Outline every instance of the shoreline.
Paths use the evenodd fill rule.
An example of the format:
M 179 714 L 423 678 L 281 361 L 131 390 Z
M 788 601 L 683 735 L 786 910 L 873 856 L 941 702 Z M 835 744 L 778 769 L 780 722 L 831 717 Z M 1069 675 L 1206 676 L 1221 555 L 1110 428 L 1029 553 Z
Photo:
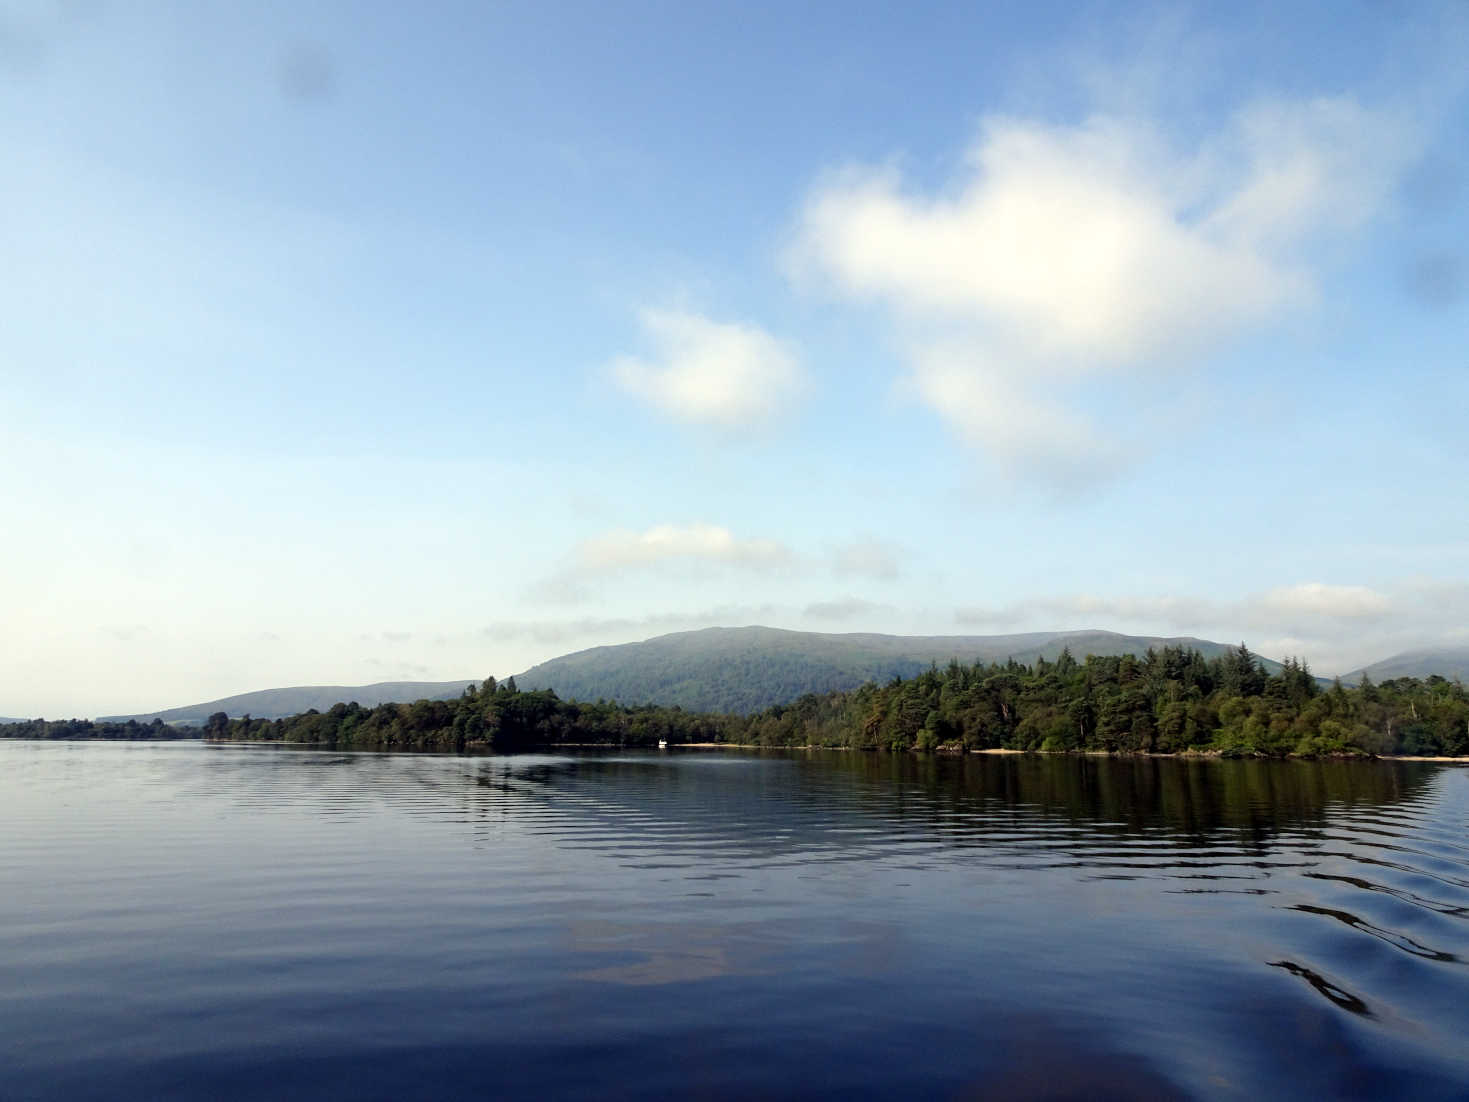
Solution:
M 936 748 L 929 751 L 811 745 L 772 745 L 715 742 L 673 743 L 666 747 L 628 745 L 610 742 L 537 744 L 498 752 L 483 744 L 462 750 L 403 747 L 346 746 L 324 741 L 303 742 L 259 739 L 181 738 L 138 738 L 80 737 L 45 739 L 14 739 L 0 735 L 0 741 L 135 743 L 171 743 L 195 741 L 222 746 L 261 746 L 334 749 L 345 752 L 462 754 L 470 756 L 485 754 L 547 753 L 560 750 L 587 749 L 642 751 L 679 750 L 820 751 L 941 756 L 955 758 L 969 755 L 1071 757 L 1227 760 L 1409 762 L 1469 766 L 1469 756 L 1327 754 L 1312 756 L 1285 755 L 1280 757 L 1246 755 L 1230 759 L 1217 750 L 1190 750 L 1175 752 L 1022 749 L 994 747 L 967 750 L 960 748 Z
M 931 751 L 899 750 L 810 745 L 770 746 L 755 744 L 701 742 L 670 744 L 666 750 L 710 750 L 721 749 L 852 752 L 959 757 L 969 755 L 1075 757 L 1220 760 L 1409 762 L 1469 765 L 1469 756 L 1325 754 L 1310 757 L 1290 755 L 1280 757 L 1246 756 L 1230 759 L 1218 750 L 1190 750 L 1175 752 L 1138 751 L 1134 752 L 1096 750 L 1030 750 L 1000 747 L 967 750 L 938 748 Z M 562 746 L 595 747 L 637 750 L 658 748 L 654 747 L 627 747 L 605 744 L 558 744 Z M 558 747 L 553 744 L 536 749 L 554 750 Z

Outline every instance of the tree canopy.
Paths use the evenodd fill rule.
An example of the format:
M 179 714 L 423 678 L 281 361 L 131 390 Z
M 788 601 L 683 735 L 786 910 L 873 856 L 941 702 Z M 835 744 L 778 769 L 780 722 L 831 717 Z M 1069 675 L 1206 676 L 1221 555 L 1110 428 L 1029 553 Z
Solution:
M 512 680 L 470 687 L 456 700 L 362 707 L 351 702 L 277 721 L 211 715 L 205 737 L 307 743 L 376 749 L 515 750 L 541 746 L 718 743 L 769 746 L 816 746 L 917 751 L 995 749 L 1132 753 L 1215 752 L 1230 756 L 1469 755 L 1469 694 L 1461 683 L 1436 676 L 1323 688 L 1304 663 L 1291 658 L 1272 673 L 1243 644 L 1211 659 L 1183 646 L 1149 650 L 1145 655 L 1091 656 L 1080 662 L 1067 650 L 1054 661 L 950 664 L 848 691 L 812 694 L 749 716 L 687 712 L 679 708 L 565 701 L 549 690 L 519 691 Z

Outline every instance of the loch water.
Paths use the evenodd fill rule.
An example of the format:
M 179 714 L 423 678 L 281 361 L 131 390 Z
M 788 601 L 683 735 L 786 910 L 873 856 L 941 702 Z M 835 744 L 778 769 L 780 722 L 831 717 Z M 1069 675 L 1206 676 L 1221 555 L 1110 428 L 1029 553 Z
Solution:
M 264 746 L 13 742 L 0 744 L 0 1091 L 3 1099 L 578 1098 L 1469 1098 L 1469 769 L 1420 763 L 1283 762 L 720 751 L 610 752 L 482 757 L 360 754 Z

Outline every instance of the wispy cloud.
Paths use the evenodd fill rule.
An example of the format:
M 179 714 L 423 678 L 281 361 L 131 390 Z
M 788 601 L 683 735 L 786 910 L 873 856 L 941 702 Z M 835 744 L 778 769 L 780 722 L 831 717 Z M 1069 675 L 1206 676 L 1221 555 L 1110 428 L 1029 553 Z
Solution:
M 849 597 L 835 600 L 811 603 L 804 608 L 803 616 L 808 619 L 822 621 L 845 621 L 865 616 L 872 616 L 880 614 L 890 614 L 895 611 L 892 606 L 854 597 Z
M 893 544 L 869 537 L 836 547 L 829 553 L 829 564 L 834 574 L 839 577 L 857 576 L 882 581 L 896 580 L 901 572 L 902 551 Z
M 1040 598 L 991 607 L 974 607 L 957 610 L 953 621 L 964 628 L 990 630 L 1015 629 L 1101 628 L 1199 636 L 1225 641 L 1245 637 L 1257 651 L 1277 657 L 1293 654 L 1309 658 L 1320 670 L 1345 672 L 1402 650 L 1469 640 L 1469 585 L 1436 581 L 1408 580 L 1385 587 L 1309 582 L 1279 587 L 1231 599 L 1214 599 L 1180 595 L 1074 595 Z
M 1287 617 L 1305 616 L 1342 620 L 1376 620 L 1388 615 L 1393 609 L 1391 600 L 1383 594 L 1367 587 L 1354 585 L 1328 585 L 1320 583 L 1305 583 L 1293 586 L 1275 588 L 1263 595 L 1259 602 L 1262 612 Z
M 585 541 L 576 550 L 576 561 L 581 569 L 593 572 L 606 572 L 676 560 L 712 562 L 746 568 L 765 569 L 790 563 L 795 556 L 787 546 L 774 540 L 738 538 L 726 527 L 702 523 L 684 525 L 660 524 L 642 531 L 618 530 Z
M 848 169 L 815 188 L 804 209 L 791 255 L 793 270 L 853 299 L 886 304 L 895 313 L 910 351 L 908 366 L 916 393 L 972 444 L 1015 471 L 1051 479 L 1110 473 L 1119 456 L 1115 425 L 1099 426 L 1079 407 L 1077 386 L 1088 380 L 1116 380 L 1135 372 L 1192 369 L 1202 349 L 1283 311 L 1312 301 L 1316 277 L 1311 246 L 1325 235 L 1351 232 L 1375 214 L 1417 147 L 1418 136 L 1407 120 L 1342 97 L 1256 103 L 1190 149 L 1171 146 L 1158 127 L 1141 118 L 1098 116 L 1071 127 L 1003 116 L 985 120 L 958 176 L 930 194 L 913 190 L 892 167 Z
M 682 524 L 664 523 L 641 530 L 617 529 L 586 539 L 575 546 L 563 564 L 530 588 L 529 595 L 538 602 L 564 605 L 583 604 L 595 598 L 599 584 L 616 576 L 640 572 L 662 572 L 672 576 L 704 578 L 716 573 L 731 571 L 770 572 L 799 566 L 800 558 L 788 545 L 772 539 L 739 537 L 726 527 L 702 522 Z
M 559 646 L 578 641 L 589 641 L 601 644 L 640 639 L 653 635 L 712 626 L 725 626 L 754 623 L 787 615 L 789 611 L 773 605 L 727 605 L 685 612 L 663 613 L 635 617 L 615 616 L 593 616 L 552 619 L 505 620 L 486 625 L 478 634 L 480 640 L 527 642 L 550 646 Z
M 642 326 L 657 351 L 654 359 L 620 355 L 610 365 L 611 376 L 620 387 L 677 420 L 727 429 L 743 428 L 767 422 L 786 411 L 805 390 L 805 376 L 794 346 L 753 325 L 714 321 L 696 314 L 649 310 L 641 313 Z
M 970 608 L 956 612 L 956 621 L 964 624 L 1013 623 L 1039 616 L 1085 618 L 1103 627 L 1109 622 L 1150 622 L 1180 629 L 1206 630 L 1215 625 L 1230 624 L 1275 630 L 1297 630 L 1304 626 L 1380 619 L 1406 607 L 1411 602 L 1400 597 L 1396 600 L 1377 590 L 1360 585 L 1336 585 L 1312 582 L 1285 586 L 1234 600 L 1223 601 L 1184 596 L 1107 596 L 1083 594 L 1041 598 L 992 609 Z
M 720 572 L 814 576 L 824 573 L 836 578 L 890 582 L 900 577 L 903 552 L 895 545 L 869 536 L 820 551 L 801 551 L 775 539 L 738 535 L 725 526 L 702 522 L 657 524 L 642 530 L 616 529 L 583 540 L 573 548 L 562 566 L 531 588 L 533 598 L 552 604 L 579 604 L 595 598 L 598 583 L 614 576 L 639 572 L 662 573 L 669 577 L 706 578 Z

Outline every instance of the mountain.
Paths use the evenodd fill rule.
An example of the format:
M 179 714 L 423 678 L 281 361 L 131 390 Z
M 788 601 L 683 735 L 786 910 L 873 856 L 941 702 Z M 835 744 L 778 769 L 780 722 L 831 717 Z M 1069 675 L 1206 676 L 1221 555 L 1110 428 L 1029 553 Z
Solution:
M 1400 677 L 1424 678 L 1436 674 L 1452 680 L 1456 679 L 1469 683 L 1469 646 L 1442 646 L 1407 651 L 1379 661 L 1342 678 L 1343 684 L 1354 685 L 1359 683 L 1364 672 L 1376 683 Z
M 1067 647 L 1079 662 L 1089 655 L 1143 655 L 1150 647 L 1187 646 L 1211 658 L 1232 649 L 1227 645 L 1189 637 L 1173 638 L 1128 636 L 1104 631 L 1047 632 L 989 636 L 903 636 L 798 632 L 757 626 L 707 629 L 665 635 L 637 643 L 593 648 L 549 660 L 515 677 L 520 689 L 551 688 L 562 698 L 676 705 L 689 710 L 748 713 L 791 700 L 805 693 L 852 689 L 870 680 L 885 682 L 896 676 L 911 677 L 936 664 L 1004 661 L 1010 657 L 1028 665 L 1043 657 L 1053 661 Z M 1279 664 L 1265 660 L 1266 668 L 1279 669 Z
M 1105 631 L 1042 632 L 983 636 L 910 636 L 811 633 L 754 626 L 708 629 L 664 635 L 636 643 L 599 647 L 554 658 L 515 676 L 520 689 L 552 688 L 564 699 L 676 705 L 692 711 L 749 713 L 792 700 L 805 693 L 852 689 L 868 681 L 887 682 L 895 676 L 911 677 L 937 663 L 1016 660 L 1025 664 L 1056 659 L 1067 647 L 1079 662 L 1089 655 L 1143 655 L 1150 647 L 1187 646 L 1215 658 L 1233 647 L 1191 637 L 1163 638 L 1124 635 Z M 99 717 L 99 721 L 151 721 L 156 717 L 172 725 L 201 726 L 211 713 L 277 719 L 351 700 L 365 706 L 422 699 L 444 700 L 459 696 L 470 680 L 443 682 L 388 682 L 362 686 L 308 686 L 262 690 L 183 707 L 133 715 Z M 1278 670 L 1278 663 L 1263 659 L 1267 669 Z
M 355 701 L 365 707 L 391 702 L 412 702 L 420 699 L 443 700 L 459 696 L 471 680 L 445 682 L 385 682 L 362 686 L 312 686 L 283 688 L 255 691 L 195 705 L 174 708 L 158 712 L 119 716 L 99 717 L 99 721 L 124 722 L 131 719 L 149 723 L 156 717 L 169 724 L 201 727 L 210 714 L 221 711 L 234 718 L 248 714 L 256 718 L 276 719 L 299 714 L 312 709 L 326 712 L 334 703 Z

